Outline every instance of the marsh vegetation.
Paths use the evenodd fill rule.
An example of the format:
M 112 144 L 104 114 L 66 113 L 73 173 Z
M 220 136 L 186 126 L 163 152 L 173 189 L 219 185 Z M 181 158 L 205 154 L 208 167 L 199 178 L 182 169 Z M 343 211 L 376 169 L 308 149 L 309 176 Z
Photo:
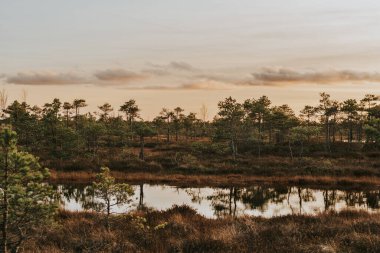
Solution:
M 82 114 L 82 108 L 87 107 L 85 99 L 77 99 L 70 103 L 56 99 L 39 107 L 16 101 L 3 109 L 1 139 L 1 194 L 2 227 L 1 252 L 230 252 L 234 251 L 247 252 L 257 251 L 262 252 L 375 252 L 379 251 L 378 222 L 380 199 L 380 107 L 377 96 L 368 95 L 359 102 L 351 99 L 341 102 L 332 100 L 328 94 L 322 92 L 318 106 L 305 106 L 298 117 L 288 105 L 273 106 L 268 98 L 249 99 L 241 103 L 230 97 L 218 103 L 219 112 L 211 122 L 206 119 L 207 108 L 202 107 L 200 117 L 193 113 L 185 114 L 180 106 L 171 110 L 164 108 L 153 121 L 144 121 L 139 114 L 140 110 L 135 100 L 126 101 L 119 109 L 122 115 L 114 116 L 112 106 L 106 103 L 98 107 L 98 112 Z

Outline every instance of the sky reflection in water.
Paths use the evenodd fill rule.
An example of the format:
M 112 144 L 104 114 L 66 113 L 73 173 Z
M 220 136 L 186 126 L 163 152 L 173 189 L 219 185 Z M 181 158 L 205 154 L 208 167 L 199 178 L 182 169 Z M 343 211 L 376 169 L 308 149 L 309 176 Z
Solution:
M 271 217 L 292 214 L 310 214 L 314 215 L 329 210 L 339 211 L 344 209 L 365 210 L 369 212 L 380 212 L 379 206 L 380 202 L 380 190 L 362 191 L 325 190 L 311 189 L 299 187 L 285 187 L 272 188 L 263 186 L 218 188 L 203 187 L 199 188 L 182 188 L 174 186 L 162 185 L 151 185 L 145 184 L 133 186 L 135 192 L 130 204 L 122 206 L 115 206 L 111 211 L 115 213 L 120 213 L 139 208 L 151 208 L 159 210 L 164 210 L 176 205 L 181 205 L 185 204 L 195 209 L 200 214 L 210 218 L 214 218 L 229 215 L 237 216 L 246 215 L 265 217 Z M 76 211 L 84 210 L 83 205 L 93 198 L 88 190 L 88 186 L 60 185 L 56 187 L 61 196 L 62 207 L 67 210 Z M 141 187 L 143 190 L 141 195 Z

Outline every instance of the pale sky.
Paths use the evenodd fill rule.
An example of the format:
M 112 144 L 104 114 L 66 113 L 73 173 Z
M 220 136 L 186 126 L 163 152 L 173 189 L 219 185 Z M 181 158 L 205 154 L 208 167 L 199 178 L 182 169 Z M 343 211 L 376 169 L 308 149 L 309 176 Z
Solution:
M 0 0 L 0 88 L 4 88 L 9 94 L 9 100 L 20 99 L 22 90 L 27 90 L 27 103 L 41 105 L 57 97 L 64 101 L 82 97 L 87 100 L 91 111 L 104 102 L 110 102 L 116 109 L 125 101 L 134 98 L 141 107 L 143 117 L 150 120 L 164 107 L 173 108 L 179 105 L 189 111 L 198 112 L 203 102 L 209 107 L 211 117 L 215 114 L 217 101 L 231 95 L 239 100 L 267 95 L 276 104 L 288 103 L 297 113 L 305 103 L 313 105 L 318 102 L 318 92 L 327 91 L 336 99 L 361 98 L 367 93 L 380 94 L 380 0 L 241 0 L 159 0 Z

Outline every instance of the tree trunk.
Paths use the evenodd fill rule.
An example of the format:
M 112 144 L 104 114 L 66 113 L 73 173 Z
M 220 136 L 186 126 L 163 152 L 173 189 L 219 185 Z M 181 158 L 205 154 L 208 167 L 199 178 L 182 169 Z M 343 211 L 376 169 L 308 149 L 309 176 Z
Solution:
M 8 148 L 6 147 L 2 149 L 5 154 L 4 175 L 3 181 L 4 179 L 3 196 L 3 212 L 2 217 L 3 215 L 2 226 L 2 241 L 1 250 L 3 253 L 7 253 L 7 246 L 8 236 L 7 232 L 8 228 L 7 229 L 8 223 Z
M 298 192 L 299 202 L 299 213 L 301 216 L 302 212 L 302 197 L 301 192 L 302 194 L 302 190 L 299 186 L 298 188 Z
M 66 126 L 68 129 L 69 121 L 69 113 L 67 110 L 66 115 Z
M 110 218 L 111 209 L 110 211 L 111 204 L 109 198 L 107 201 L 107 206 L 106 221 L 106 227 L 107 231 L 110 231 L 109 216 Z
M 326 115 L 325 123 L 326 127 L 325 140 L 325 148 L 326 152 L 327 152 L 331 153 L 330 146 L 330 124 L 329 119 Z
M 234 206 L 233 217 L 236 217 L 237 201 L 236 199 L 237 197 L 237 191 L 236 193 L 237 190 L 234 186 Z
M 357 141 L 360 143 L 362 143 L 362 125 L 361 120 L 358 124 L 357 129 Z
M 335 145 L 335 140 L 336 126 L 336 117 L 334 114 L 334 117 L 333 122 L 334 122 L 332 126 L 332 137 L 333 139 L 332 141 Z
M 167 130 L 167 141 L 169 144 L 170 138 L 170 123 L 168 120 L 167 125 L 168 123 Z
M 140 149 L 139 158 L 142 160 L 146 159 L 145 158 L 144 153 L 144 144 L 145 144 L 144 140 L 144 136 L 140 136 Z
M 75 112 L 76 110 L 75 115 L 75 127 L 77 131 L 78 128 L 78 119 L 79 109 L 77 108 L 75 108 Z
M 270 124 L 269 129 L 269 142 L 271 145 L 272 141 L 272 127 Z
M 259 137 L 258 150 L 258 154 L 260 160 L 261 157 L 261 151 L 262 135 L 262 129 L 261 116 L 259 119 Z
M 134 137 L 133 126 L 133 119 L 131 116 L 129 119 L 129 124 L 131 136 L 131 141 L 134 141 Z
M 351 120 L 349 120 L 349 127 L 348 136 L 349 148 L 351 151 L 352 147 L 353 133 L 353 129 Z
M 234 160 L 236 160 L 236 155 L 237 153 L 235 141 L 233 137 L 232 136 L 231 141 L 232 155 Z
M 140 192 L 139 196 L 140 194 L 139 199 L 139 208 L 142 208 L 143 206 L 144 199 L 143 184 L 140 184 Z
M 293 163 L 293 152 L 291 146 L 291 142 L 289 139 L 288 144 L 289 150 L 290 152 L 291 160 Z

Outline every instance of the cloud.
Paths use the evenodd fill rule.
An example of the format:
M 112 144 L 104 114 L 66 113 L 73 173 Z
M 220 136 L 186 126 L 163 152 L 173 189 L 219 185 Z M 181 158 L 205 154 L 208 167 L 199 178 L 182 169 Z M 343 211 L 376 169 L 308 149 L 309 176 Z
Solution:
M 58 85 L 77 84 L 86 83 L 87 81 L 80 77 L 72 73 L 61 73 L 41 72 L 32 72 L 28 73 L 18 73 L 15 75 L 5 76 L 6 80 L 5 81 L 10 84 L 25 85 Z
M 231 84 L 235 83 L 237 79 L 236 75 L 229 75 L 217 73 L 210 73 L 204 74 L 206 73 L 202 73 L 198 74 L 191 76 L 196 79 L 212 81 L 223 83 L 231 83 Z
M 232 84 L 228 84 L 220 82 L 209 80 L 203 80 L 205 81 L 200 81 L 196 82 L 186 83 L 179 85 L 155 85 L 133 86 L 128 86 L 120 87 L 121 89 L 132 90 L 227 90 L 236 87 Z
M 262 85 L 269 86 L 282 86 L 300 84 L 336 84 L 345 83 L 352 82 L 350 83 L 373 82 L 380 82 L 380 73 L 376 72 L 364 72 L 348 70 L 341 70 L 317 71 L 301 72 L 290 69 L 282 68 L 275 69 L 271 68 L 264 68 L 260 71 L 252 73 L 253 78 L 237 81 L 236 84 L 258 86 Z
M 200 70 L 194 67 L 188 63 L 180 61 L 173 61 L 166 65 L 155 64 L 149 63 L 147 64 L 151 67 L 148 69 L 143 71 L 151 72 L 149 73 L 160 75 L 168 75 L 179 71 L 184 72 L 199 72 Z
M 108 70 L 97 71 L 94 75 L 98 80 L 103 81 L 113 82 L 120 83 L 128 83 L 134 81 L 140 81 L 145 79 L 149 76 L 122 69 L 106 69 Z
M 160 69 L 145 69 L 140 72 L 150 75 L 159 76 L 165 76 L 170 75 L 170 72 L 166 70 Z
M 183 71 L 194 71 L 198 70 L 191 65 L 185 62 L 176 62 L 174 61 L 170 63 L 169 64 L 168 66 L 173 69 Z
M 176 85 L 160 85 L 140 86 L 136 86 L 124 87 L 124 89 L 143 90 L 222 90 L 231 89 L 232 86 L 227 84 L 215 81 L 198 81 L 200 82 L 185 83 L 185 84 L 174 86 Z
M 250 74 L 245 71 L 244 72 L 248 74 L 231 72 L 224 72 L 216 70 L 208 71 L 197 70 L 189 64 L 181 62 L 172 62 L 167 65 L 151 65 L 152 69 L 147 69 L 137 72 L 121 69 L 110 69 L 100 70 L 96 72 L 91 76 L 83 77 L 74 73 L 69 72 L 65 73 L 43 72 L 21 72 L 14 75 L 4 75 L 0 74 L 0 79 L 4 78 L 3 82 L 12 84 L 35 85 L 61 85 L 84 84 L 91 84 L 97 86 L 113 86 L 111 85 L 124 86 L 129 89 L 182 90 L 222 90 L 229 89 L 240 86 L 287 86 L 301 84 L 325 84 L 334 85 L 344 83 L 356 83 L 373 82 L 380 83 L 380 73 L 348 70 L 305 71 L 301 71 L 285 68 L 263 68 Z M 177 73 L 174 69 L 180 69 L 188 71 L 195 70 L 191 72 L 181 72 Z M 149 78 L 149 82 L 142 82 Z M 159 85 L 164 83 L 168 85 Z
M 230 89 L 231 87 L 231 86 L 221 82 L 213 81 L 210 80 L 206 81 L 202 81 L 185 84 L 182 84 L 184 85 L 178 87 L 179 89 L 196 90 L 221 90 Z

